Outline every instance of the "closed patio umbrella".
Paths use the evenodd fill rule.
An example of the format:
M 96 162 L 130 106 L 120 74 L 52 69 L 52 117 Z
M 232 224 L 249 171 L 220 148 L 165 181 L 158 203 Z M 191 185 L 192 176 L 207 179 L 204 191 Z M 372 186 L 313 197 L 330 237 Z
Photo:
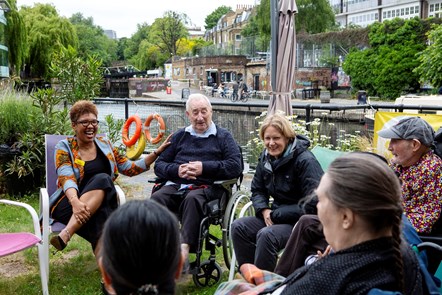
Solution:
M 272 95 L 269 102 L 268 114 L 272 114 L 278 111 L 282 111 L 287 115 L 292 115 L 291 98 L 291 93 L 295 77 L 296 40 L 295 27 L 295 20 L 294 16 L 297 11 L 295 0 L 271 0 L 272 5 L 278 8 L 278 18 L 273 17 L 272 24 L 272 60 L 271 77 Z M 271 7 L 272 13 L 276 13 L 274 7 Z

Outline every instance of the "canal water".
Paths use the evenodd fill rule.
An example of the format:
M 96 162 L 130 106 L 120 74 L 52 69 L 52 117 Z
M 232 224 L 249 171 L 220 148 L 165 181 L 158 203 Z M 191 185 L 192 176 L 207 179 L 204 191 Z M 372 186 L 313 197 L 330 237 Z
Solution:
M 242 148 L 245 155 L 246 160 L 254 162 L 257 154 L 249 150 L 248 143 L 258 139 L 258 134 L 259 124 L 264 118 L 259 111 L 242 110 L 230 110 L 214 107 L 213 116 L 213 120 L 216 124 L 229 130 Z M 322 136 L 328 138 L 328 141 L 335 146 L 340 145 L 344 140 L 350 136 L 360 135 L 369 136 L 364 125 L 358 122 L 353 122 L 341 116 L 341 119 L 329 118 L 326 114 L 322 114 L 320 118 L 308 125 L 311 131 L 309 134 L 318 138 Z M 166 126 L 166 136 L 178 129 L 189 125 L 189 121 L 186 116 L 183 105 L 175 106 L 160 104 L 132 104 L 129 104 L 128 116 L 138 114 L 143 122 L 151 114 L 157 113 L 161 115 L 165 122 Z M 106 115 L 112 115 L 114 119 L 118 119 L 125 120 L 125 105 L 121 103 L 108 103 L 96 102 L 98 109 L 100 122 L 105 122 Z M 158 127 L 154 120 L 150 127 L 151 134 L 155 137 L 158 131 Z M 304 118 L 299 117 L 294 119 L 298 126 L 307 126 L 304 122 Z M 147 144 L 146 151 L 150 151 L 156 148 L 157 145 Z M 100 123 L 103 132 L 107 132 L 105 124 Z

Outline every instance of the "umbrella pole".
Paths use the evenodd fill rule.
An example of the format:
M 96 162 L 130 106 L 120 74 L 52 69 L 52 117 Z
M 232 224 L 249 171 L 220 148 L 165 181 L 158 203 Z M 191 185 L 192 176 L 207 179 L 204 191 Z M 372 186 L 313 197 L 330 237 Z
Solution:
M 276 77 L 277 59 L 278 42 L 279 20 L 279 8 L 278 6 L 279 0 L 270 0 L 271 20 L 271 87 L 272 91 L 275 89 L 276 85 Z M 275 94 L 273 94 L 273 97 L 275 97 Z

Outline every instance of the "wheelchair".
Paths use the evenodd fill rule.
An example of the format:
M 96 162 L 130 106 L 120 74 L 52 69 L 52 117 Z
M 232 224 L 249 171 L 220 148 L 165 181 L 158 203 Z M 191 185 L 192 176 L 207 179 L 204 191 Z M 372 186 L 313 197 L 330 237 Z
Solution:
M 241 189 L 242 176 L 234 179 L 215 181 L 211 187 L 212 194 L 217 196 L 206 202 L 206 207 L 208 214 L 201 220 L 199 231 L 198 245 L 195 255 L 195 260 L 189 263 L 189 274 L 191 274 L 195 285 L 199 287 L 213 286 L 221 280 L 223 269 L 216 260 L 216 256 L 217 248 L 222 247 L 223 258 L 227 269 L 229 269 L 233 253 L 233 246 L 231 241 L 230 230 L 231 222 L 238 217 L 242 206 L 250 201 L 250 197 L 249 193 Z M 164 185 L 165 181 L 160 179 L 148 180 L 154 183 L 152 194 Z M 220 238 L 210 232 L 210 225 L 220 226 L 222 235 Z M 209 257 L 203 260 L 204 251 L 209 251 Z M 184 198 L 187 192 L 182 193 L 178 193 Z

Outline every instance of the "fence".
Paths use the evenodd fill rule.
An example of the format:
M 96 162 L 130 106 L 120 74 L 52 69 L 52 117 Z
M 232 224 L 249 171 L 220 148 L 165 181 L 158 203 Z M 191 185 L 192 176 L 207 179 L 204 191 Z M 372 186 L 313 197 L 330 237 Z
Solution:
M 374 110 L 403 111 L 409 109 L 417 110 L 421 112 L 430 112 L 442 109 L 440 106 L 417 106 L 395 105 L 391 103 L 382 103 L 384 104 L 362 105 L 312 104 L 291 104 L 298 120 L 308 128 L 313 120 L 317 118 L 321 118 L 318 130 L 321 135 L 325 135 L 331 138 L 331 143 L 336 145 L 337 140 L 343 133 L 348 134 L 358 133 L 371 139 L 373 127 L 367 123 Z M 163 117 L 166 125 L 166 135 L 190 124 L 185 113 L 185 100 L 160 100 L 137 99 L 98 98 L 94 100 L 99 110 L 99 120 L 103 122 L 106 115 L 112 114 L 114 118 L 126 120 L 131 115 L 138 114 L 143 122 L 150 114 L 157 113 Z M 260 103 L 251 103 L 241 104 L 226 102 L 212 102 L 213 110 L 213 121 L 220 126 L 229 130 L 245 152 L 246 156 L 248 152 L 246 146 L 248 142 L 256 137 L 260 122 L 263 118 L 258 117 L 267 110 L 267 105 Z M 156 134 L 158 127 L 151 124 L 151 133 Z M 148 144 L 145 150 L 150 151 L 156 147 Z

